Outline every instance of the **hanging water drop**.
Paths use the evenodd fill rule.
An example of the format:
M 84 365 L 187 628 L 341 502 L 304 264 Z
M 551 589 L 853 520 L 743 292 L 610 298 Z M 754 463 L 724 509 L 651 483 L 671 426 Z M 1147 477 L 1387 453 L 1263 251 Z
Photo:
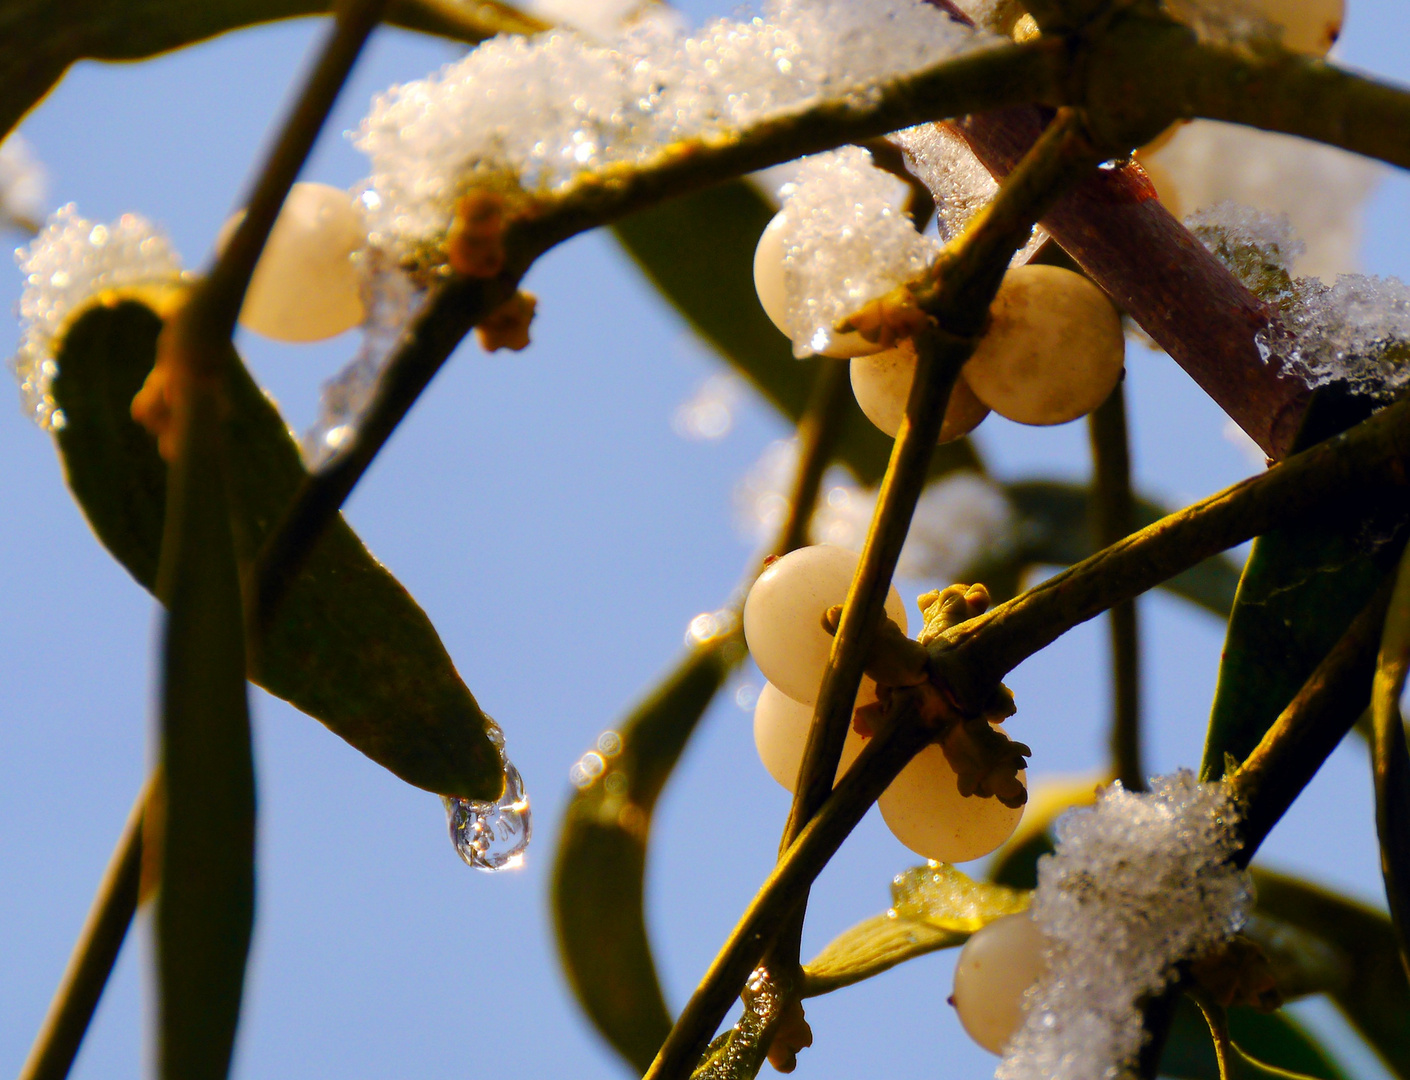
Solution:
M 502 735 L 497 727 L 491 727 L 490 738 L 499 748 L 504 771 L 504 791 L 497 801 L 479 801 L 443 796 L 451 839 L 460 858 L 471 867 L 488 872 L 517 868 L 521 865 L 532 834 L 530 805 L 520 773 L 504 753 Z

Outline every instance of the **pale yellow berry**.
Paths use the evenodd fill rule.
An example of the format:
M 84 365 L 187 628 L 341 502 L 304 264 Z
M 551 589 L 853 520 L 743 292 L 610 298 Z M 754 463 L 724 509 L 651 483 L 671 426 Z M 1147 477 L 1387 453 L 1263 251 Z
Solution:
M 899 430 L 917 366 L 917 357 L 913 343 L 907 338 L 896 348 L 852 360 L 850 367 L 851 384 L 859 407 L 872 423 L 892 438 Z M 989 413 L 989 408 L 978 400 L 961 375 L 952 389 L 938 441 L 945 443 L 969 434 Z
M 856 552 L 832 545 L 816 545 L 796 550 L 774 561 L 759 576 L 747 597 L 742 618 L 749 651 L 766 679 L 789 697 L 806 705 L 814 705 L 834 639 L 822 625 L 822 616 L 832 606 L 843 603 L 860 558 Z M 908 627 L 905 607 L 894 586 L 890 587 L 885 605 L 885 613 L 904 630 Z
M 788 325 L 788 307 L 785 280 L 785 264 L 786 254 L 783 237 L 785 222 L 785 212 L 779 211 L 764 230 L 756 247 L 753 268 L 756 291 L 764 311 L 779 330 L 791 337 Z M 881 349 L 880 344 L 868 341 L 856 332 L 842 334 L 832 331 L 827 347 L 821 350 L 821 355 L 842 359 L 874 353 Z
M 1124 338 L 1119 313 L 1103 291 L 1082 275 L 1057 267 L 1031 264 L 1009 269 L 990 309 L 991 324 L 962 372 L 978 399 L 1004 417 L 1024 424 L 1047 425 L 1069 422 L 1091 412 L 1108 397 L 1121 378 L 1124 361 Z
M 303 182 L 292 186 L 259 259 L 239 317 L 240 324 L 266 337 L 289 342 L 307 342 L 333 337 L 362 323 L 364 316 L 359 277 L 351 255 L 366 243 L 366 226 L 359 206 L 346 191 L 323 184 Z M 243 210 L 224 225 L 218 246 L 222 248 L 243 215 Z
M 753 728 L 756 747 L 761 761 L 771 776 L 789 792 L 795 791 L 797 778 L 814 712 L 814 706 L 796 702 L 770 683 L 766 683 L 756 703 Z M 835 779 L 840 779 L 865 745 L 865 740 L 849 727 Z M 864 676 L 853 708 L 858 708 L 876 702 L 876 685 L 870 678 Z
M 964 796 L 959 793 L 957 776 L 940 746 L 933 743 L 922 750 L 897 777 L 877 801 L 882 817 L 896 838 L 911 851 L 930 859 L 952 864 L 975 860 L 996 850 L 1013 833 L 1022 817 L 1023 808 L 1010 808 L 994 797 Z M 1017 773 L 1021 782 L 1025 777 L 1024 771 Z
M 953 1002 L 964 1029 L 978 1044 L 999 1055 L 1023 1022 L 1025 992 L 1037 982 L 1047 968 L 1042 955 L 1045 939 L 1027 911 L 998 918 L 973 934 L 962 949 L 956 962 Z

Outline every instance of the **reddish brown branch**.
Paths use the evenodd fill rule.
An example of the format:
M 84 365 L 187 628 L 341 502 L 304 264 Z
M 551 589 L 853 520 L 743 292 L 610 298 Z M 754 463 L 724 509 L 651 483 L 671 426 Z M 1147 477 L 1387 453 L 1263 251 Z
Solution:
M 1154 188 L 1137 165 L 1101 171 L 1059 201 L 1041 222 L 1059 245 L 1120 305 L 1271 458 L 1280 459 L 1289 451 L 1311 393 L 1304 383 L 1262 360 L 1254 338 L 1273 316 L 1268 307 L 1239 282 L 1156 198 Z M 996 179 L 1007 175 L 1041 131 L 1044 123 L 1038 108 L 1022 107 L 966 117 L 953 125 Z

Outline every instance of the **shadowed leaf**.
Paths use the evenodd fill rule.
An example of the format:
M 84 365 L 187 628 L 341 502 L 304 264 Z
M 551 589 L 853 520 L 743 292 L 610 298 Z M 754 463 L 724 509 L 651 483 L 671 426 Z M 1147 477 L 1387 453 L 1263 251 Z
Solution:
M 1410 987 L 1401 963 L 1392 923 L 1385 914 L 1301 880 L 1255 867 L 1253 871 L 1258 899 L 1258 910 L 1317 936 L 1341 950 L 1348 957 L 1353 977 L 1329 994 L 1336 1005 L 1396 1076 L 1410 1079 Z
M 1240 1080 L 1273 1077 L 1306 1076 L 1326 1080 L 1346 1080 L 1346 1076 L 1313 1038 L 1294 1020 L 1283 1012 L 1264 1014 L 1244 1006 L 1228 1009 L 1229 1033 L 1235 1045 L 1254 1060 L 1234 1069 Z M 1181 1080 L 1221 1080 L 1217 1056 L 1209 1027 L 1196 1004 L 1183 994 L 1177 1006 L 1160 1066 L 1160 1075 Z
M 659 687 L 624 720 L 619 732 L 620 749 L 593 782 L 576 793 L 566 811 L 555 862 L 551 897 L 561 957 L 575 996 L 600 1032 L 637 1071 L 645 1071 L 671 1028 L 671 1018 L 662 995 L 645 926 L 643 893 L 647 843 L 655 801 L 694 729 L 717 692 L 745 654 L 741 631 L 736 631 L 694 649 Z
M 1373 684 L 1371 708 L 1373 730 L 1372 758 L 1376 797 L 1376 820 L 1385 893 L 1399 944 L 1403 964 L 1410 973 L 1410 863 L 1410 762 L 1400 705 L 1410 661 L 1410 547 L 1402 557 L 1384 627 Z
M 216 393 L 191 393 L 191 417 L 180 460 L 169 470 L 168 512 L 162 542 L 157 591 L 167 608 L 163 645 L 161 753 L 165 793 L 161 850 L 162 877 L 156 915 L 159 998 L 158 1061 L 163 1080 L 222 1080 L 228 1073 L 239 1014 L 254 913 L 255 783 L 246 687 L 242 601 L 226 480 L 225 437 Z M 230 349 L 229 364 L 239 364 Z
M 83 59 L 128 61 L 144 59 L 236 29 L 285 18 L 328 13 L 333 5 L 326 0 L 206 0 L 194 3 L 177 0 L 77 0 L 59 5 L 45 0 L 5 0 L 0 3 L 0 136 L 7 132 L 54 87 L 72 64 Z M 543 24 L 495 0 L 392 0 L 386 18 L 391 23 L 473 44 L 500 32 L 532 33 Z
M 316 718 L 368 756 L 412 784 L 437 793 L 480 799 L 495 798 L 503 788 L 499 754 L 486 735 L 486 718 L 462 681 L 425 613 L 339 518 L 329 529 L 284 602 L 249 674 L 253 681 Z M 56 435 L 68 482 L 99 539 L 142 585 L 154 587 L 166 496 L 166 467 L 147 433 L 129 418 L 130 402 L 153 363 L 160 320 L 143 304 L 130 301 L 90 309 L 71 326 L 60 352 L 53 392 L 66 422 Z M 234 364 L 227 393 L 230 404 L 228 475 L 237 555 L 248 564 L 305 475 L 295 443 L 281 417 L 240 364 Z

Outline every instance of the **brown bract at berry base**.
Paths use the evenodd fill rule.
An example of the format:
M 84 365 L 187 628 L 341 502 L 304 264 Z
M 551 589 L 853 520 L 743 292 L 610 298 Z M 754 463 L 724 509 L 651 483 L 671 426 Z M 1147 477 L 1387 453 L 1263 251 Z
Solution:
M 931 677 L 925 644 L 953 626 L 985 613 L 991 601 L 986 586 L 957 584 L 918 598 L 926 624 L 919 641 L 910 640 L 894 622 L 886 618 L 877 635 L 863 670 L 877 683 L 877 702 L 855 710 L 852 727 L 863 737 L 869 737 L 888 726 L 896 712 L 895 693 L 904 687 L 909 699 L 916 704 L 920 721 L 935 730 L 935 739 L 957 776 L 959 792 L 966 797 L 993 797 L 1012 809 L 1025 805 L 1028 793 L 1019 775 L 1033 751 L 994 726 L 1016 712 L 1012 692 L 999 683 L 978 714 L 966 715 L 946 686 Z M 841 604 L 826 611 L 822 625 L 834 635 L 841 620 Z

